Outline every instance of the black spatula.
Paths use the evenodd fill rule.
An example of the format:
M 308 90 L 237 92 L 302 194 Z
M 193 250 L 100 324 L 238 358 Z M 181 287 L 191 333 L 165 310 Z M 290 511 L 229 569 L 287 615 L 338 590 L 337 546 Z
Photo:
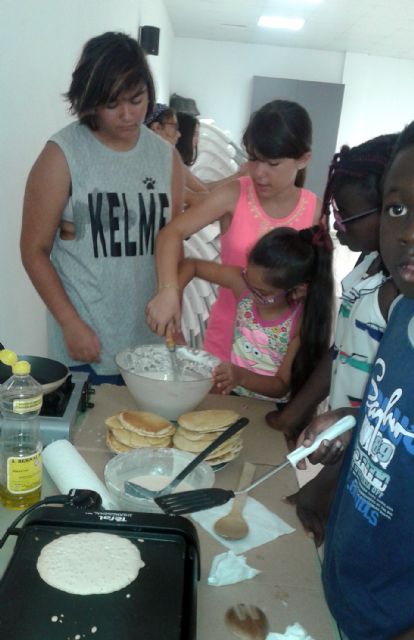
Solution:
M 356 421 L 354 417 L 349 415 L 336 422 L 327 429 L 317 436 L 311 446 L 307 447 L 301 446 L 291 452 L 286 457 L 288 460 L 265 474 L 240 491 L 235 491 L 216 488 L 202 489 L 183 492 L 167 495 L 161 495 L 154 498 L 155 501 L 164 512 L 171 515 L 181 515 L 206 509 L 221 505 L 227 502 L 235 496 L 251 490 L 282 469 L 290 465 L 295 467 L 297 463 L 315 451 L 324 440 L 333 440 L 340 435 L 354 426 Z

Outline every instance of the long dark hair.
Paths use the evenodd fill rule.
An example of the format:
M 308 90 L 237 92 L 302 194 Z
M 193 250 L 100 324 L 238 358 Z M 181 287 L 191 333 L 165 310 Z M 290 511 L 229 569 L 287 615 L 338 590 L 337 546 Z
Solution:
M 260 239 L 252 249 L 248 258 L 248 262 L 266 269 L 265 276 L 266 283 L 274 287 L 288 290 L 303 283 L 307 283 L 307 294 L 305 298 L 300 335 L 300 346 L 293 362 L 291 377 L 291 399 L 298 392 L 328 349 L 330 344 L 331 336 L 333 305 L 332 242 L 326 230 L 320 226 L 313 227 L 299 231 L 286 227 L 275 228 Z
M 275 100 L 266 104 L 253 114 L 243 136 L 243 144 L 250 158 L 255 158 L 259 156 L 270 159 L 283 158 L 298 159 L 311 150 L 312 142 L 312 122 L 306 109 L 297 103 L 286 100 Z M 300 187 L 304 185 L 306 173 L 305 169 L 300 169 L 297 174 L 295 185 Z
M 177 119 L 181 136 L 177 142 L 176 147 L 180 154 L 185 165 L 190 166 L 194 164 L 197 158 L 197 147 L 193 148 L 193 139 L 195 130 L 199 123 L 198 119 L 194 116 L 188 113 L 182 112 L 177 112 Z
M 72 113 L 77 115 L 81 123 L 87 125 L 93 130 L 97 130 L 98 123 L 95 111 L 97 107 L 116 101 L 121 93 L 137 88 L 141 85 L 145 85 L 148 92 L 148 114 L 152 111 L 155 100 L 155 91 L 152 76 L 143 51 L 136 40 L 122 33 L 107 32 L 89 40 L 84 46 L 79 60 L 72 75 L 72 80 L 69 90 L 65 95 L 66 99 L 70 102 L 70 109 Z

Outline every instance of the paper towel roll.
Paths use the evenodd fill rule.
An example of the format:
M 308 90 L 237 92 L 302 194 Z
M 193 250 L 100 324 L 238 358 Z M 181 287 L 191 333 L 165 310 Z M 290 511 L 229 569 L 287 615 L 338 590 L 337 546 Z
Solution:
M 53 442 L 44 449 L 42 454 L 44 466 L 52 479 L 62 494 L 66 494 L 72 489 L 88 489 L 93 490 L 99 493 L 102 499 L 102 506 L 106 509 L 116 509 L 117 505 L 111 497 L 105 486 L 72 444 L 66 440 L 62 439 Z

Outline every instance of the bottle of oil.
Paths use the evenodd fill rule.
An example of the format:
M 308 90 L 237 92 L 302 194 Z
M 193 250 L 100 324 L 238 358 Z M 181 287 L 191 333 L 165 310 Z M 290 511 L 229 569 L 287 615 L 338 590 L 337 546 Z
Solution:
M 40 500 L 42 479 L 42 466 L 39 418 L 43 397 L 41 385 L 30 375 L 30 364 L 25 361 L 18 361 L 11 366 L 13 374 L 0 388 L 1 435 L 0 440 L 0 500 L 4 506 L 14 509 L 25 509 Z

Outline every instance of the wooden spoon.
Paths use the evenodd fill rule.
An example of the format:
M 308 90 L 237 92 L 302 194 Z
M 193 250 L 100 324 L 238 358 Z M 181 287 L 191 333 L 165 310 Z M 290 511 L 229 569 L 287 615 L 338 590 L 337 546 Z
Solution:
M 214 525 L 214 531 L 220 536 L 224 538 L 236 540 L 241 539 L 247 536 L 249 531 L 248 525 L 242 514 L 243 510 L 248 494 L 244 493 L 236 496 L 234 499 L 231 511 L 225 516 L 216 521 Z M 238 486 L 238 490 L 242 489 L 252 482 L 256 469 L 254 464 L 247 462 L 244 463 Z
M 261 609 L 253 605 L 245 604 L 238 604 L 228 609 L 225 615 L 225 621 L 231 632 L 239 638 L 253 640 L 265 640 L 269 631 L 269 623 L 267 617 Z

